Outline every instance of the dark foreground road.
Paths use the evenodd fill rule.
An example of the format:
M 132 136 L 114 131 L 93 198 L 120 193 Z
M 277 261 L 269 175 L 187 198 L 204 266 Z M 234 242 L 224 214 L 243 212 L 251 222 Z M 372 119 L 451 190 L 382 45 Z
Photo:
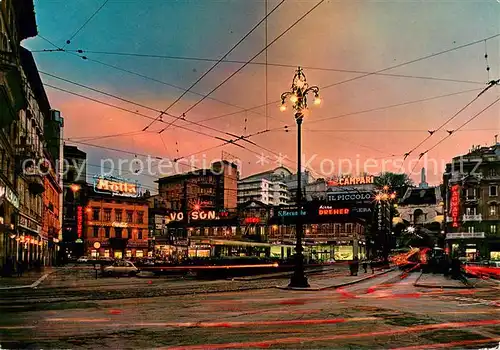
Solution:
M 423 289 L 412 286 L 419 274 L 414 272 L 402 280 L 398 270 L 344 288 L 315 291 L 289 291 L 272 288 L 273 285 L 286 283 L 286 279 L 239 282 L 223 281 L 204 282 L 124 279 L 111 283 L 101 280 L 78 291 L 78 286 L 58 288 L 56 282 L 38 290 L 18 291 L 14 293 L 1 293 L 0 314 L 0 343 L 3 348 L 45 348 L 100 349 L 105 347 L 117 349 L 164 348 L 212 349 L 225 348 L 273 348 L 398 349 L 467 348 L 492 348 L 500 344 L 500 310 L 498 302 L 499 286 L 485 282 L 474 289 Z M 319 278 L 339 278 L 336 272 Z

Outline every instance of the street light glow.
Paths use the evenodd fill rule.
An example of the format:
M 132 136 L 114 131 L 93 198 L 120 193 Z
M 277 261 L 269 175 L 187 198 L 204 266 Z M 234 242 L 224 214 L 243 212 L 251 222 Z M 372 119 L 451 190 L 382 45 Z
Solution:
M 298 97 L 296 95 L 292 95 L 290 98 L 290 100 L 292 103 L 296 103 L 298 101 Z
M 287 110 L 287 108 L 285 104 L 282 104 L 280 107 L 280 111 L 283 112 Z
M 314 104 L 316 105 L 320 105 L 322 101 L 320 97 L 318 96 L 316 96 L 314 100 Z

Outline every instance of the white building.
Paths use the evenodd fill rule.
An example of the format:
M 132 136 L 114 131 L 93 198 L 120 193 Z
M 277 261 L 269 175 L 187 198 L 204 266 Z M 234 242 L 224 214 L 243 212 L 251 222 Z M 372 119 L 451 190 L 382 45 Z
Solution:
M 412 226 L 422 226 L 435 223 L 437 224 L 441 224 L 443 220 L 443 200 L 440 188 L 439 186 L 431 187 L 426 183 L 425 169 L 422 169 L 421 182 L 417 188 L 408 188 L 406 192 L 399 202 L 398 209 L 399 217 L 394 218 L 394 223 L 403 223 Z
M 273 181 L 263 178 L 255 178 L 252 176 L 238 181 L 238 204 L 244 203 L 253 200 L 257 200 L 267 205 L 279 206 L 280 205 L 286 205 L 289 200 L 289 196 L 287 187 L 285 183 L 281 181 Z

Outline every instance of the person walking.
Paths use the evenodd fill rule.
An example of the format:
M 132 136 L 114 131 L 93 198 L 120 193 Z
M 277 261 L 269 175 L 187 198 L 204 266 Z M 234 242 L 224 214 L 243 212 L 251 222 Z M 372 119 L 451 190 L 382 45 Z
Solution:
M 372 274 L 374 274 L 374 261 L 372 260 L 370 260 L 369 264 Z
M 368 273 L 367 272 L 368 263 L 366 259 L 364 260 L 363 261 L 362 266 L 364 270 L 364 273 Z
M 356 276 L 357 276 L 359 269 L 359 258 L 357 256 L 354 258 L 353 265 L 353 275 Z

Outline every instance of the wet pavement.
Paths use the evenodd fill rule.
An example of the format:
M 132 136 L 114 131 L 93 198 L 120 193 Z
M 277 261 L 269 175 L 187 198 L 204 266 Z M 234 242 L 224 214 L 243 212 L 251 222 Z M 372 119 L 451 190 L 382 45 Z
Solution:
M 285 284 L 286 279 L 250 281 L 210 281 L 124 278 L 120 279 L 101 279 L 102 288 L 94 281 L 93 291 L 78 290 L 78 286 L 57 287 L 57 278 L 42 284 L 38 290 L 21 291 L 1 292 L 0 345 L 4 348 L 52 348 L 97 349 L 106 347 L 125 349 L 150 348 L 193 348 L 206 349 L 229 348 L 270 348 L 401 349 L 430 349 L 437 344 L 446 348 L 481 348 L 492 347 L 500 342 L 500 321 L 499 286 L 484 280 L 479 288 L 459 289 L 434 289 L 414 287 L 421 273 L 411 273 L 405 276 L 396 270 L 348 286 L 320 291 L 292 291 L 273 288 L 276 284 Z M 311 280 L 348 279 L 342 271 L 332 271 L 315 277 L 311 275 Z M 113 298 L 113 293 L 127 295 L 127 298 Z M 73 302 L 70 292 L 75 293 Z

